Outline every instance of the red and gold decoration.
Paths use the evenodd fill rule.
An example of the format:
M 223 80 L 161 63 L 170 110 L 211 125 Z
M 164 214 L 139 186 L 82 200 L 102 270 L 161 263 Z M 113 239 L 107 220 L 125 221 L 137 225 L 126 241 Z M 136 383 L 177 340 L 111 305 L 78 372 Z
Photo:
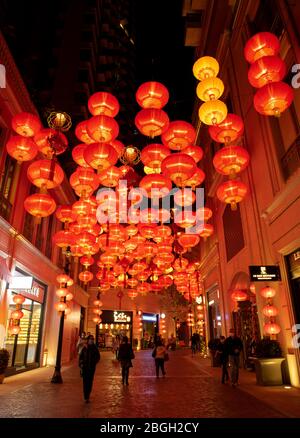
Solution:
M 248 72 L 248 79 L 251 85 L 258 89 L 254 97 L 254 106 L 257 112 L 263 115 L 279 117 L 291 104 L 294 97 L 293 88 L 286 83 L 282 82 L 287 72 L 284 61 L 279 57 L 280 42 L 276 35 L 268 32 L 261 32 L 251 37 L 248 41 L 244 49 L 244 54 L 246 59 L 251 65 Z
M 15 335 L 15 336 L 19 334 L 21 330 L 20 323 L 21 318 L 25 315 L 22 311 L 22 305 L 25 301 L 25 297 L 20 294 L 17 294 L 13 296 L 13 300 L 16 306 L 15 305 L 15 310 L 12 310 L 10 315 L 9 322 L 9 326 L 8 330 L 10 335 Z
M 260 295 L 266 299 L 266 303 L 263 308 L 263 313 L 267 320 L 265 321 L 264 328 L 265 333 L 271 337 L 271 339 L 276 339 L 276 335 L 280 333 L 281 329 L 280 327 L 276 322 L 276 316 L 278 315 L 278 311 L 277 307 L 273 303 L 273 299 L 276 294 L 276 290 L 273 287 L 267 286 L 260 290 Z

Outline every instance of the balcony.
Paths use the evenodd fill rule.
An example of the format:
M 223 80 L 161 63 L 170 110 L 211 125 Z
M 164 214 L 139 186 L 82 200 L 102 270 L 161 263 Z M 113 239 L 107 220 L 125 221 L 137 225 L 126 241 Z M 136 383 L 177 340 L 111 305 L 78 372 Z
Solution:
M 300 166 L 300 136 L 297 137 L 297 138 L 291 146 L 284 155 L 281 160 L 282 169 L 285 180 L 287 180 Z

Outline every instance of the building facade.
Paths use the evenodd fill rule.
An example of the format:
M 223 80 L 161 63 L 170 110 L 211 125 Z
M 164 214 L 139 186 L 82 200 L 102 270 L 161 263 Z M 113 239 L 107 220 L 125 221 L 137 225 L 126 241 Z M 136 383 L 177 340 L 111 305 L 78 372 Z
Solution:
M 263 327 L 268 320 L 262 310 L 267 301 L 259 293 L 264 286 L 272 286 L 276 292 L 273 302 L 279 311 L 276 320 L 282 330 L 277 336 L 286 357 L 287 370 L 292 385 L 300 387 L 300 362 L 299 347 L 293 343 L 299 321 L 299 281 L 300 207 L 299 189 L 300 165 L 299 145 L 300 89 L 295 87 L 293 104 L 279 118 L 262 116 L 256 112 L 253 103 L 255 89 L 249 84 L 248 77 L 249 66 L 244 56 L 244 48 L 248 39 L 257 32 L 266 31 L 275 33 L 280 39 L 280 56 L 285 62 L 288 71 L 285 81 L 292 86 L 293 66 L 299 63 L 299 34 L 296 19 L 300 13 L 300 5 L 296 3 L 278 1 L 262 1 L 219 2 L 211 2 L 211 13 L 205 22 L 211 34 L 215 33 L 215 39 L 203 38 L 195 51 L 197 58 L 203 55 L 215 56 L 220 64 L 220 78 L 224 81 L 225 91 L 222 100 L 226 102 L 229 112 L 241 116 L 245 125 L 245 131 L 240 144 L 248 150 L 251 159 L 249 167 L 241 174 L 241 179 L 248 187 L 248 194 L 236 211 L 231 211 L 230 205 L 222 204 L 216 197 L 216 189 L 225 178 L 216 172 L 212 164 L 214 154 L 221 148 L 221 144 L 213 142 L 205 128 L 198 125 L 198 143 L 205 148 L 203 165 L 206 175 L 205 185 L 206 203 L 213 211 L 214 236 L 201 244 L 201 264 L 207 300 L 208 339 L 228 334 L 230 328 L 234 326 L 243 339 L 247 366 L 254 341 L 265 335 Z M 282 276 L 279 281 L 259 282 L 250 277 L 249 266 L 265 267 L 270 265 L 278 267 Z M 236 305 L 230 295 L 238 289 L 247 292 L 248 299 Z M 227 4 L 222 19 L 214 13 L 216 7 L 221 7 L 220 3 Z M 207 35 L 202 28 L 202 34 Z

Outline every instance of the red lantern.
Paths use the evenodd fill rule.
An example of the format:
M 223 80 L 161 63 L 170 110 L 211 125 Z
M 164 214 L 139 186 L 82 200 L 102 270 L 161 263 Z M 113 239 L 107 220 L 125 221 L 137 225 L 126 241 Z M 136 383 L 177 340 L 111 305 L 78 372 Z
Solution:
M 270 83 L 264 86 L 257 91 L 254 97 L 254 106 L 257 112 L 263 115 L 270 116 L 277 116 L 277 117 L 289 107 L 293 101 L 294 95 L 293 89 L 287 84 L 283 82 L 276 82 L 274 83 Z
M 84 253 L 82 247 L 76 244 L 72 245 L 71 246 L 71 254 L 75 259 L 76 262 L 78 262 L 78 257 L 84 256 L 83 255 Z
M 103 115 L 94 116 L 87 121 L 87 134 L 97 142 L 103 142 L 108 143 L 114 140 L 118 136 L 119 132 L 119 127 L 117 122 L 111 117 Z
M 164 133 L 167 129 L 169 125 L 169 119 L 167 114 L 163 110 L 159 109 L 143 109 L 138 112 L 135 118 L 135 124 L 137 128 L 142 134 L 151 138 L 158 136 Z
M 77 222 L 82 228 L 86 228 L 85 229 L 94 225 L 97 223 L 97 218 L 92 214 L 88 214 L 90 215 L 82 216 L 78 216 L 77 221 Z
M 46 217 L 50 215 L 54 212 L 56 208 L 56 204 L 54 200 L 50 195 L 46 194 L 37 193 L 27 197 L 24 202 L 24 207 L 27 212 L 32 215 L 37 217 L 38 219 L 41 218 Z
M 122 154 L 125 148 L 124 144 L 120 141 L 115 139 L 109 143 L 116 151 L 119 159 Z
M 13 319 L 17 320 L 21 319 L 24 315 L 24 313 L 20 310 L 14 310 L 13 312 L 12 310 L 10 317 Z
M 137 294 L 136 290 L 132 289 L 133 290 L 129 290 L 127 294 L 129 298 L 133 299 L 137 297 L 138 296 L 138 292 Z
M 244 49 L 244 55 L 246 60 L 251 64 L 252 64 L 257 60 L 263 57 L 268 56 L 274 56 L 278 54 L 280 49 L 280 44 L 279 40 L 276 35 L 268 32 L 260 32 L 251 37 L 247 42 Z
M 94 258 L 90 256 L 84 256 L 80 258 L 80 262 L 84 267 L 88 267 L 94 264 Z
M 279 325 L 275 323 L 266 323 L 268 324 L 264 324 L 264 330 L 267 334 L 271 335 L 275 335 L 280 333 L 281 329 Z
M 172 181 L 167 177 L 163 175 L 157 174 L 153 174 L 149 175 L 145 175 L 140 182 L 139 186 L 146 191 L 147 196 L 150 198 L 161 198 L 167 195 L 172 188 Z
M 57 274 L 56 281 L 60 284 L 66 284 L 68 286 L 72 286 L 74 282 L 73 279 L 66 274 L 59 274 L 58 276 Z
M 184 228 L 189 228 L 194 226 L 196 222 L 196 215 L 193 211 L 189 210 L 182 210 L 184 211 L 179 211 L 176 215 L 175 213 L 174 221 L 179 227 Z
M 60 288 L 56 290 L 56 295 L 60 298 L 66 297 L 68 293 L 68 289 L 66 288 Z
M 244 130 L 244 124 L 242 118 L 234 114 L 228 114 L 224 121 L 217 125 L 209 126 L 209 134 L 214 141 L 222 143 L 226 143 L 235 141 L 243 134 Z
M 103 170 L 115 164 L 118 160 L 118 155 L 114 147 L 107 143 L 95 143 L 88 145 L 84 152 L 84 158 L 87 163 L 93 168 L 98 170 L 98 173 Z
M 51 189 L 55 188 L 63 182 L 64 177 L 64 173 L 61 167 L 56 163 L 52 160 L 37 160 L 32 163 L 28 168 L 27 172 L 27 176 L 31 183 L 40 188 L 44 190 Z
M 275 289 L 269 286 L 265 286 L 267 287 L 262 288 L 260 292 L 261 295 L 265 298 L 270 299 L 268 298 L 273 298 L 276 294 L 276 293 Z
M 62 205 L 58 207 L 55 213 L 56 218 L 62 222 L 63 223 L 67 224 L 75 221 L 77 217 L 77 214 L 72 210 L 72 206 L 70 205 Z
M 196 169 L 196 164 L 193 158 L 183 153 L 175 153 L 167 157 L 163 160 L 161 165 L 162 173 L 167 176 L 176 184 L 180 185 L 184 181 L 191 177 L 195 173 Z
M 24 161 L 29 161 L 33 159 L 37 155 L 38 151 L 37 146 L 31 138 L 23 137 L 19 135 L 10 138 L 6 145 L 7 151 L 9 155 L 15 159 L 20 163 Z
M 204 229 L 200 232 L 200 236 L 204 238 L 204 240 L 205 240 L 213 234 L 214 230 L 213 225 L 205 223 L 202 228 Z
M 10 326 L 9 329 L 9 333 L 12 335 L 18 335 L 20 333 L 21 329 L 19 325 L 12 325 L 14 326 Z
M 152 82 L 147 82 L 142 84 L 138 89 L 136 93 L 136 98 L 137 102 L 141 107 L 145 109 L 150 108 L 160 109 L 164 107 L 167 103 L 169 99 L 169 93 L 166 87 L 162 84 L 158 82 L 150 81 Z
M 196 199 L 196 195 L 194 193 L 191 189 L 185 189 L 181 190 L 177 190 L 174 196 L 174 200 L 177 205 L 186 207 L 190 206 L 194 203 Z
M 54 305 L 56 310 L 59 312 L 64 312 L 67 308 L 68 307 L 66 303 L 62 302 L 59 302 Z
M 196 136 L 196 131 L 192 125 L 184 121 L 175 121 L 170 123 L 168 129 L 164 132 L 162 136 L 162 140 L 163 144 L 170 148 L 170 149 L 180 151 L 191 145 L 195 142 Z
M 169 148 L 163 145 L 159 144 L 151 144 L 143 148 L 143 149 L 141 153 L 141 160 L 145 166 L 146 166 L 153 169 L 160 169 L 161 165 L 161 163 L 165 157 L 166 157 L 171 154 L 171 152 Z
M 115 187 L 119 184 L 118 183 L 122 176 L 122 172 L 119 168 L 115 166 L 111 166 L 103 171 L 99 174 L 99 183 L 107 187 Z
M 94 277 L 92 272 L 88 271 L 84 271 L 79 274 L 79 279 L 85 283 L 85 284 L 91 281 L 93 278 Z
M 87 129 L 87 121 L 85 120 L 79 123 L 78 124 L 75 130 L 75 134 L 78 139 L 82 142 L 87 144 L 94 143 L 94 139 L 88 134 Z
M 61 230 L 57 232 L 52 236 L 53 243 L 57 246 L 61 248 L 66 248 L 75 244 L 75 238 L 74 234 L 70 231 L 66 230 Z
M 231 204 L 231 210 L 237 210 L 237 204 L 243 200 L 247 193 L 247 186 L 240 181 L 235 180 L 231 180 L 223 183 L 218 187 L 217 192 L 217 196 L 220 201 Z
M 184 153 L 192 157 L 195 161 L 197 164 L 203 157 L 203 153 L 204 155 L 203 149 L 199 146 L 188 146 L 188 147 L 184 149 Z
M 97 176 L 91 168 L 84 168 L 78 167 L 76 171 L 71 175 L 70 179 L 70 183 L 75 192 L 79 197 L 84 196 L 89 196 L 97 189 L 99 184 Z
M 181 185 L 177 184 L 180 186 L 185 187 L 191 187 L 194 191 L 196 187 L 202 184 L 206 176 L 202 169 L 201 169 L 197 167 L 195 172 L 191 177 L 184 181 L 183 181 Z
M 76 201 L 72 206 L 72 212 L 77 216 L 85 216 L 91 214 L 92 210 L 92 205 L 88 203 L 86 199 L 78 201 Z
M 107 92 L 95 92 L 88 100 L 88 108 L 90 112 L 93 116 L 102 115 L 111 117 L 115 117 L 118 113 L 120 108 L 119 103 L 115 96 Z
M 282 81 L 286 74 L 286 67 L 284 62 L 280 57 L 276 56 L 266 56 L 259 59 L 252 64 L 248 72 L 248 78 L 249 82 L 252 86 L 256 88 L 260 88 L 269 83 Z
M 197 209 L 196 214 L 197 220 L 201 222 L 207 222 L 212 216 L 212 210 L 206 207 L 199 207 L 201 208 Z
M 140 285 L 137 287 L 137 292 L 141 294 L 141 295 L 145 295 L 149 292 L 151 287 L 149 283 L 145 283 Z
M 263 314 L 268 317 L 274 317 L 278 315 L 278 309 L 274 306 L 269 304 L 263 307 Z
M 24 303 L 25 299 L 25 297 L 21 295 L 17 294 L 18 295 L 14 295 L 13 298 L 14 303 L 20 305 Z
M 86 231 L 84 231 L 79 234 L 79 235 L 75 237 L 76 241 L 76 243 L 84 249 L 95 244 L 96 240 L 95 236 L 94 236 Z
M 231 299 L 238 302 L 245 301 L 248 299 L 248 296 L 246 292 L 241 290 L 234 290 L 231 295 Z
M 185 271 L 189 263 L 189 260 L 185 258 L 181 257 L 175 260 L 173 264 L 173 267 L 176 271 L 181 272 Z
M 39 119 L 36 115 L 29 113 L 25 112 L 21 112 L 13 117 L 12 122 L 12 128 L 16 133 L 25 137 L 32 137 L 40 131 L 42 127 L 41 123 Z
M 73 148 L 72 153 L 72 157 L 75 162 L 81 167 L 89 167 L 89 164 L 85 161 L 84 157 L 84 153 L 88 145 L 84 143 L 81 143 Z
M 178 241 L 181 246 L 188 249 L 196 246 L 200 242 L 200 238 L 198 235 L 194 234 L 191 234 L 183 233 L 178 237 Z
M 47 129 L 42 129 L 34 136 L 34 140 L 40 152 L 42 152 L 45 156 L 52 157 L 53 154 L 58 155 L 64 152 L 68 145 L 68 141 L 66 136 L 62 133 L 50 128 L 45 128 Z
M 246 169 L 249 164 L 250 157 L 246 149 L 242 147 L 238 146 L 225 146 L 216 153 L 213 159 L 213 164 L 217 172 L 224 175 L 229 175 L 230 178 L 235 178 L 236 174 L 241 172 Z

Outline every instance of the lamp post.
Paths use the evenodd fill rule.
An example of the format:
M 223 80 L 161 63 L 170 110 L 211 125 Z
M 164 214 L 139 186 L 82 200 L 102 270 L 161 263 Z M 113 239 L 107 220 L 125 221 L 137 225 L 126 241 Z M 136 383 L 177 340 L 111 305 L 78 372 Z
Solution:
M 59 328 L 58 342 L 57 346 L 56 363 L 54 373 L 51 380 L 51 383 L 63 383 L 63 380 L 61 374 L 61 361 L 62 353 L 63 339 L 64 325 L 65 315 L 65 311 L 61 311 Z M 68 276 L 70 273 L 70 262 L 68 257 L 66 257 L 66 261 L 64 269 L 64 271 Z M 66 297 L 64 297 L 63 300 L 64 304 L 66 301 Z M 67 287 L 67 284 L 65 284 L 64 287 Z

